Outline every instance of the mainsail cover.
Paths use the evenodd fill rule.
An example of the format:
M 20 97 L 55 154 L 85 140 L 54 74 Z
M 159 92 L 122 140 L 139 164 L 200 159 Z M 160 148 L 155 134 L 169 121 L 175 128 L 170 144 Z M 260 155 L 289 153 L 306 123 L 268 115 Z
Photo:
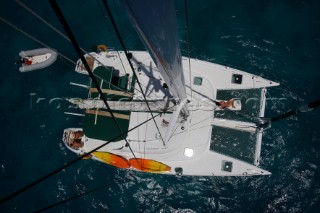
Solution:
M 172 95 L 180 102 L 186 99 L 186 94 L 184 77 L 182 67 L 181 55 L 178 37 L 175 8 L 174 1 L 170 0 L 121 0 L 126 9 L 135 28 L 161 74 L 167 84 Z M 185 107 L 183 107 L 182 112 L 185 115 L 189 115 Z

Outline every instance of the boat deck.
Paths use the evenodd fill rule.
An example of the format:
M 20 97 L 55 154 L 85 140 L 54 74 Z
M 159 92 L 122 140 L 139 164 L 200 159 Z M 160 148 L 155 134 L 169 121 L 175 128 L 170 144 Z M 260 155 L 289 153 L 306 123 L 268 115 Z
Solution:
M 214 120 L 214 109 L 205 108 L 205 103 L 216 99 L 217 90 L 237 90 L 277 86 L 277 83 L 231 68 L 195 59 L 190 60 L 192 69 L 191 76 L 192 82 L 190 87 L 188 64 L 187 58 L 182 58 L 187 94 L 191 101 L 188 105 L 192 108 L 191 104 L 195 103 L 199 105 L 196 110 L 190 110 L 190 115 L 186 121 L 180 118 L 174 124 L 172 132 L 168 131 L 171 120 L 175 113 L 165 113 L 155 119 L 155 122 L 151 121 L 140 126 L 126 135 L 121 137 L 117 142 L 109 144 L 98 151 L 107 152 L 123 156 L 128 160 L 134 157 L 129 148 L 125 146 L 124 138 L 127 138 L 136 157 L 155 160 L 170 166 L 172 170 L 164 174 L 176 174 L 175 169 L 183 169 L 183 175 L 217 176 L 252 175 L 265 175 L 270 173 L 256 166 L 228 156 L 210 150 L 211 137 Z M 117 88 L 110 85 L 110 82 L 119 82 L 119 78 L 113 79 L 113 71 L 119 71 L 119 77 L 124 76 L 126 72 L 129 73 L 128 79 L 132 79 L 129 65 L 126 61 L 124 53 L 109 52 L 107 57 L 103 55 L 96 56 L 106 68 L 96 67 L 94 74 L 100 77 L 99 83 L 104 92 L 105 97 L 110 100 L 119 100 L 123 98 L 136 101 L 143 100 L 139 87 L 135 85 L 133 90 L 130 82 L 117 84 Z M 88 140 L 81 151 L 86 153 L 119 135 L 119 130 L 106 110 L 100 109 L 90 109 L 85 115 L 83 128 Z M 164 81 L 148 53 L 136 51 L 132 53 L 132 62 L 148 100 L 161 100 L 172 97 L 165 86 Z M 151 118 L 151 112 L 118 111 L 114 111 L 122 131 L 126 131 Z M 100 98 L 92 84 L 89 93 L 89 98 Z M 112 94 L 111 90 L 125 93 L 121 94 Z M 123 85 L 122 90 L 126 87 L 126 91 L 118 90 L 119 85 Z M 132 93 L 133 97 L 124 95 Z M 122 64 L 118 57 L 122 58 Z M 124 115 L 120 118 L 118 114 Z

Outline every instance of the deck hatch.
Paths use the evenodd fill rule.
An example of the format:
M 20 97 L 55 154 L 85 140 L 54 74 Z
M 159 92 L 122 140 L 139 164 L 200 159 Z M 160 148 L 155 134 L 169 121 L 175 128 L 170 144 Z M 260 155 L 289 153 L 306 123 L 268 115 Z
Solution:
M 233 163 L 231 161 L 227 161 L 223 160 L 222 163 L 222 165 L 221 170 L 224 171 L 228 172 L 232 172 Z
M 203 81 L 202 77 L 194 77 L 194 81 L 193 84 L 196 85 L 201 86 L 202 84 L 202 79 Z
M 233 73 L 231 82 L 235 84 L 242 84 L 242 75 L 238 74 L 234 74 Z

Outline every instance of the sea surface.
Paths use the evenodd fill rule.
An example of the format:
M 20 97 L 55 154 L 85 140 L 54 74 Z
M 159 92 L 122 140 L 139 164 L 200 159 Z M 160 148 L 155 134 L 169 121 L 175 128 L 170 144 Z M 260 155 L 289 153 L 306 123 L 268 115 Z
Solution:
M 260 167 L 271 172 L 272 176 L 250 177 L 185 177 L 165 176 L 120 170 L 92 160 L 83 160 L 71 166 L 0 206 L 0 212 L 32 212 L 102 185 L 101 189 L 48 210 L 48 212 L 238 212 L 318 212 L 320 205 L 320 108 L 276 123 L 264 133 Z M 15 1 L 9 0 L 2 0 L 0 10 L 0 73 L 1 126 L 0 137 L 0 198 L 4 197 L 42 176 L 76 158 L 76 155 L 67 150 L 61 141 L 63 129 L 70 127 L 81 127 L 82 120 L 78 117 L 65 115 L 64 112 L 80 112 L 67 104 L 63 99 L 67 97 L 85 97 L 86 93 L 84 89 L 70 85 L 69 82 L 87 84 L 88 77 L 74 73 L 74 65 L 66 59 L 60 58 L 50 67 L 40 70 L 27 73 L 20 73 L 16 64 L 20 50 L 28 50 L 42 47 L 35 39 L 57 50 L 71 60 L 75 62 L 78 58 L 71 44 Z M 188 17 L 191 57 L 207 60 L 249 72 L 280 83 L 279 87 L 268 89 L 266 116 L 271 117 L 320 98 L 320 2 L 313 0 L 249 0 L 245 1 L 231 0 L 220 1 L 214 0 L 188 0 Z M 58 0 L 60 5 L 81 47 L 88 51 L 94 50 L 97 44 L 103 44 L 121 51 L 120 46 L 101 1 L 95 0 L 90 1 Z M 108 0 L 124 41 L 128 49 L 145 50 L 118 1 Z M 29 8 L 59 30 L 63 30 L 48 1 L 38 0 L 20 0 Z M 186 56 L 187 48 L 186 23 L 184 1 L 176 1 L 177 18 L 182 52 Z M 224 151 L 228 152 L 228 147 L 240 143 L 238 139 L 221 130 L 225 137 L 212 137 L 224 146 Z M 5 23 L 4 19 L 14 25 L 15 29 Z M 251 98 L 250 92 L 244 97 Z M 29 35 L 22 34 L 21 30 Z

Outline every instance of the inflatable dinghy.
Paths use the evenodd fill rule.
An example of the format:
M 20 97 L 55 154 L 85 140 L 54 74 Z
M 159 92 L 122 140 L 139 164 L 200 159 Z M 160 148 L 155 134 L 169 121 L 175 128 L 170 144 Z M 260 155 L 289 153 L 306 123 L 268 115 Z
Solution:
M 38 49 L 25 51 L 21 51 L 19 54 L 20 58 L 18 62 L 17 63 L 22 65 L 19 69 L 20 72 L 26 72 L 44 68 L 49 66 L 54 62 L 56 61 L 57 57 L 57 52 L 51 49 L 47 48 L 42 48 Z

